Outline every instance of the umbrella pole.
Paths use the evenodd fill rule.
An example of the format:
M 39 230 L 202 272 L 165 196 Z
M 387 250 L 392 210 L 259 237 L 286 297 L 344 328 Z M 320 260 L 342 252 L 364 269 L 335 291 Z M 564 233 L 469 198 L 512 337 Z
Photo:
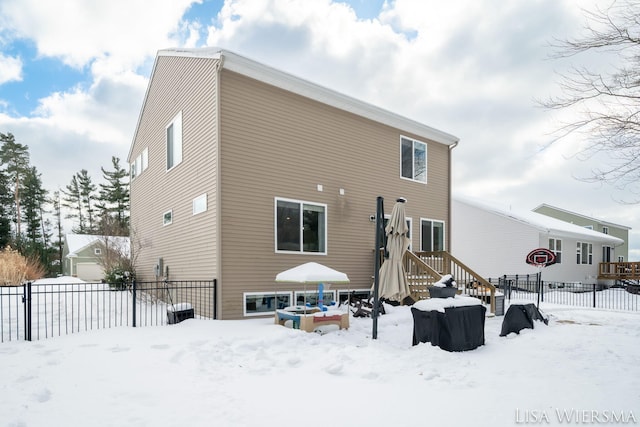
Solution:
M 384 220 L 383 198 L 380 196 L 377 197 L 376 216 L 376 223 L 374 261 L 374 297 L 372 314 L 373 318 L 373 322 L 372 339 L 377 339 L 377 331 L 379 311 L 379 280 L 380 258 L 380 246 L 383 234 Z

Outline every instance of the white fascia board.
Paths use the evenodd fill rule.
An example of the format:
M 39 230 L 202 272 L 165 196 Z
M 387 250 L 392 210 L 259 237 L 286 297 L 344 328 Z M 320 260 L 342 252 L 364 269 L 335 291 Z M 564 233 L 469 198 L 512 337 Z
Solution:
M 215 48 L 193 49 L 184 48 L 182 49 L 168 49 L 157 52 L 159 56 L 177 56 L 221 59 L 223 68 L 265 83 L 325 104 L 419 136 L 448 146 L 454 146 L 459 142 L 459 138 L 447 133 L 375 106 L 340 93 L 271 67 L 226 50 Z

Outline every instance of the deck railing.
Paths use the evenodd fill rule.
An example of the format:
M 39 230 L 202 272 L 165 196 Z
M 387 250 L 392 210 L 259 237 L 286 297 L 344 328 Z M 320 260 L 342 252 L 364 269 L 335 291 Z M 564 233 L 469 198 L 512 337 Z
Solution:
M 599 268 L 598 279 L 607 280 L 640 280 L 640 262 L 604 262 L 599 264 Z
M 445 251 L 438 251 L 436 252 L 416 252 L 415 255 L 421 259 L 426 264 L 442 276 L 450 274 L 456 282 L 459 290 L 468 295 L 482 299 L 485 303 L 489 304 L 491 313 L 495 313 L 496 305 L 495 295 L 496 291 L 496 287 L 452 255 Z

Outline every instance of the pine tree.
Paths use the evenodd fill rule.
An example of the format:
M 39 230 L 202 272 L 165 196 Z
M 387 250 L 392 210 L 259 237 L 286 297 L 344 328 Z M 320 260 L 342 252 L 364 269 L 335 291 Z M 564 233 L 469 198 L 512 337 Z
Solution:
M 19 243 L 22 234 L 21 225 L 21 196 L 20 191 L 23 185 L 22 182 L 29 166 L 29 159 L 28 146 L 16 142 L 13 134 L 9 133 L 6 134 L 0 133 L 0 141 L 2 145 L 0 148 L 0 165 L 4 165 L 6 173 L 9 179 L 14 201 L 13 202 L 14 216 L 16 223 L 16 237 Z
M 66 190 L 61 190 L 64 197 L 62 199 L 62 205 L 71 211 L 67 214 L 65 218 L 70 219 L 77 219 L 79 225 L 71 230 L 75 233 L 85 234 L 87 228 L 86 223 L 79 183 L 78 184 L 77 174 L 74 174 L 70 183 L 66 186 Z
M 0 170 L 0 250 L 4 249 L 11 241 L 11 226 L 10 217 L 12 205 L 12 200 L 11 193 L 8 182 L 8 178 L 4 171 Z
M 62 214 L 61 210 L 62 202 L 60 191 L 55 191 L 52 198 L 50 200 L 52 207 L 54 222 L 53 226 L 55 239 L 53 242 L 56 254 L 56 258 L 58 262 L 58 271 L 55 272 L 62 274 L 63 261 L 62 257 L 63 249 L 63 237 Z
M 83 208 L 86 213 L 87 223 L 87 234 L 93 234 L 97 232 L 97 230 L 94 213 L 95 213 L 95 209 L 94 205 L 96 200 L 96 193 L 97 187 L 93 182 L 86 169 L 82 169 L 78 174 L 76 174 Z
M 100 184 L 100 191 L 99 202 L 95 205 L 100 211 L 100 230 L 103 235 L 122 235 L 124 236 L 129 234 L 128 219 L 129 206 L 128 171 L 120 166 L 120 159 L 114 156 L 112 158 L 112 170 L 108 171 L 103 168 L 101 168 L 106 184 Z
M 44 205 L 46 201 L 47 192 L 42 186 L 41 178 L 35 167 L 30 167 L 24 177 L 23 186 L 22 202 L 23 208 L 23 218 L 26 224 L 26 235 L 32 246 L 39 242 L 44 246 L 46 244 L 46 238 L 43 219 L 44 211 Z

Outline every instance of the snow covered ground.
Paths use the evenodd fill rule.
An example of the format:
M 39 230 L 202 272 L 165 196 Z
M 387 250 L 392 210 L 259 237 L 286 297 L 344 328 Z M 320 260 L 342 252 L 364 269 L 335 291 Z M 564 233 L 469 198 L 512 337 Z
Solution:
M 371 340 L 371 318 L 351 318 L 351 329 L 323 334 L 307 333 L 275 325 L 272 319 L 224 321 L 190 319 L 176 325 L 135 328 L 124 326 L 85 332 L 33 342 L 13 341 L 0 344 L 0 426 L 451 426 L 507 426 L 540 423 L 546 425 L 613 424 L 640 425 L 640 314 L 566 307 L 547 304 L 540 307 L 551 318 L 548 327 L 537 321 L 535 329 L 499 338 L 503 317 L 486 318 L 485 332 L 486 344 L 476 350 L 452 354 L 427 344 L 412 346 L 412 318 L 408 307 L 388 307 L 387 313 L 379 318 L 378 340 Z

